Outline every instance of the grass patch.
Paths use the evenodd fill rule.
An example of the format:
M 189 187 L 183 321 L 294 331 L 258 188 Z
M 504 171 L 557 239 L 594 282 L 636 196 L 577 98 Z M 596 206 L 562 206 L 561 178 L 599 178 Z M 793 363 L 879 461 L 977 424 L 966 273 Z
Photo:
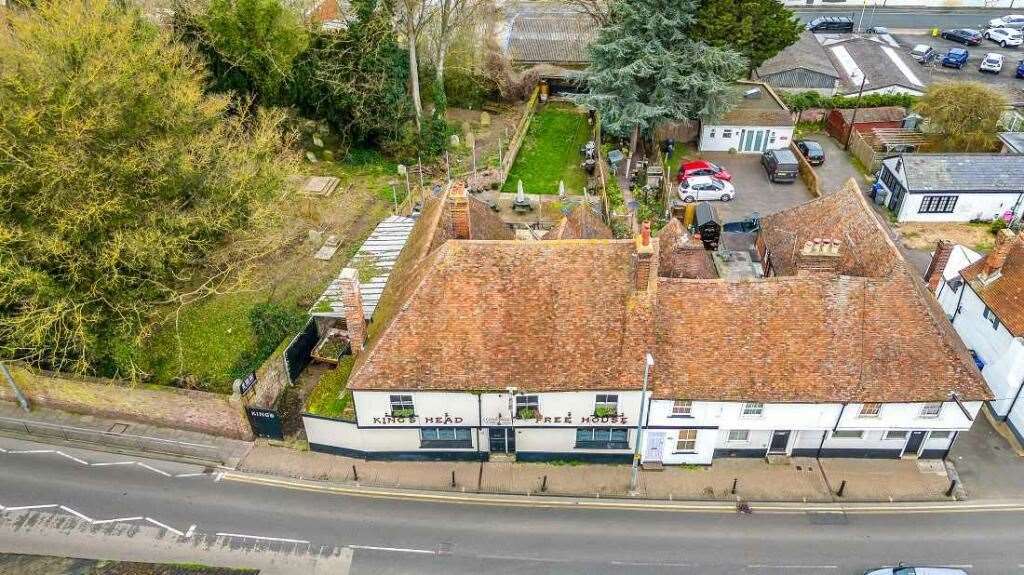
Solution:
M 350 418 L 354 420 L 355 415 L 351 392 L 345 388 L 355 361 L 354 356 L 349 355 L 342 358 L 336 368 L 324 374 L 309 395 L 305 411 L 313 415 L 336 418 Z
M 579 149 L 591 138 L 586 116 L 570 105 L 551 102 L 541 107 L 533 118 L 515 161 L 512 166 L 502 191 L 512 193 L 517 191 L 518 181 L 522 180 L 525 192 L 531 194 L 557 194 L 560 180 L 564 182 L 568 194 L 581 194 L 586 184 L 586 175 L 580 166 L 581 160 Z

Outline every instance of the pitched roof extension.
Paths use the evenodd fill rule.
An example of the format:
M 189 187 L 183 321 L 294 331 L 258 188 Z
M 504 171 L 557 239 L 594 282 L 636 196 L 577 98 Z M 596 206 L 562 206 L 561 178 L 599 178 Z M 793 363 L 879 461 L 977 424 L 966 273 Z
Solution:
M 785 48 L 774 56 L 763 63 L 757 70 L 757 75 L 762 78 L 777 73 L 797 69 L 804 69 L 838 79 L 840 74 L 812 32 L 804 30 L 796 42 Z
M 983 192 L 1020 194 L 1024 188 L 1024 155 L 1006 154 L 901 154 L 902 168 L 905 172 L 908 192 Z
M 1016 235 L 997 277 L 986 282 L 981 279 L 987 260 L 983 257 L 961 270 L 961 276 L 968 282 L 979 297 L 996 315 L 1005 328 L 1015 337 L 1024 336 L 1024 239 Z
M 543 240 L 578 239 L 612 239 L 613 235 L 611 230 L 607 227 L 588 201 L 576 206 L 542 237 Z

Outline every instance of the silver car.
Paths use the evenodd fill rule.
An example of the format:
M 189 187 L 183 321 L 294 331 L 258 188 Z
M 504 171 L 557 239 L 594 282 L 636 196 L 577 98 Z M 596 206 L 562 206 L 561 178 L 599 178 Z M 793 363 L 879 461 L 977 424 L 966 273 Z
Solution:
M 968 575 L 966 571 L 956 568 L 940 567 L 918 566 L 905 566 L 901 564 L 895 567 L 889 567 L 876 569 L 865 572 L 865 575 Z

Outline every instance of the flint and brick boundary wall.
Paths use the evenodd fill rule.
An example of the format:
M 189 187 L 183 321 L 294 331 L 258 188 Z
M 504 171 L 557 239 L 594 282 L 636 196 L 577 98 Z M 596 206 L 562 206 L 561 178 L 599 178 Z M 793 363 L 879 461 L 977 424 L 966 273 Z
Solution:
M 820 182 L 815 170 L 803 155 L 795 144 L 791 142 L 790 149 L 794 154 L 797 159 L 799 168 L 799 174 L 802 180 L 805 184 L 809 192 L 816 198 L 821 197 Z
M 35 369 L 17 362 L 6 363 L 13 378 L 31 404 L 76 414 L 128 421 L 243 440 L 251 440 L 253 436 L 244 412 L 240 398 L 207 392 L 149 385 L 133 386 L 121 381 L 99 378 L 74 376 Z M 0 400 L 15 402 L 14 392 L 7 385 L 0 386 Z

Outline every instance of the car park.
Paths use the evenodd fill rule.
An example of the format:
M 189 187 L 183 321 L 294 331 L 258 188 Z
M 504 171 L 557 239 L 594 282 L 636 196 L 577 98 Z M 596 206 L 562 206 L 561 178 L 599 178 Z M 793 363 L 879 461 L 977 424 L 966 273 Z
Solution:
M 922 64 L 928 64 L 937 58 L 938 54 L 931 46 L 924 44 L 917 44 L 911 52 L 911 57 L 916 61 Z
M 723 181 L 731 181 L 732 175 L 726 170 L 720 166 L 711 162 L 703 160 L 696 160 L 687 162 L 685 160 L 680 166 L 677 178 L 677 182 L 682 182 L 684 179 L 695 176 L 710 176 Z
M 781 149 L 777 150 L 766 150 L 761 157 L 761 163 L 770 181 L 776 183 L 791 183 L 795 181 L 799 172 L 799 165 L 796 156 L 788 149 Z
M 958 568 L 946 567 L 920 566 L 905 566 L 902 563 L 894 567 L 886 567 L 868 570 L 864 575 L 968 575 L 966 571 Z
M 951 48 L 943 58 L 941 63 L 943 67 L 950 67 L 960 69 L 967 63 L 969 57 L 969 53 L 966 49 L 960 48 Z
M 1011 28 L 1019 30 L 1024 29 L 1024 15 L 1018 15 L 1009 15 L 999 18 L 994 19 L 989 21 L 989 27 L 996 28 L 1002 27 L 1005 28 Z
M 994 42 L 1005 48 L 1021 46 L 1024 41 L 1024 35 L 1020 30 L 1016 30 L 1009 28 L 989 28 L 983 34 L 984 38 Z
M 1003 55 L 996 53 L 987 53 L 979 66 L 979 72 L 986 72 L 998 74 L 1001 70 L 1003 65 Z
M 825 160 L 825 154 L 823 149 L 819 142 L 811 140 L 797 140 L 796 145 L 800 152 L 812 166 L 819 166 L 823 164 Z
M 980 45 L 982 41 L 982 34 L 976 30 L 963 28 L 942 31 L 940 37 L 944 39 L 960 43 L 966 45 Z
M 735 188 L 730 182 L 724 181 L 708 176 L 694 176 L 683 180 L 678 187 L 678 195 L 683 202 L 690 203 L 697 201 L 713 200 L 730 201 L 735 195 Z
M 825 16 L 812 19 L 806 26 L 807 30 L 813 32 L 853 32 L 854 28 L 854 23 L 852 19 L 848 17 L 836 16 Z

